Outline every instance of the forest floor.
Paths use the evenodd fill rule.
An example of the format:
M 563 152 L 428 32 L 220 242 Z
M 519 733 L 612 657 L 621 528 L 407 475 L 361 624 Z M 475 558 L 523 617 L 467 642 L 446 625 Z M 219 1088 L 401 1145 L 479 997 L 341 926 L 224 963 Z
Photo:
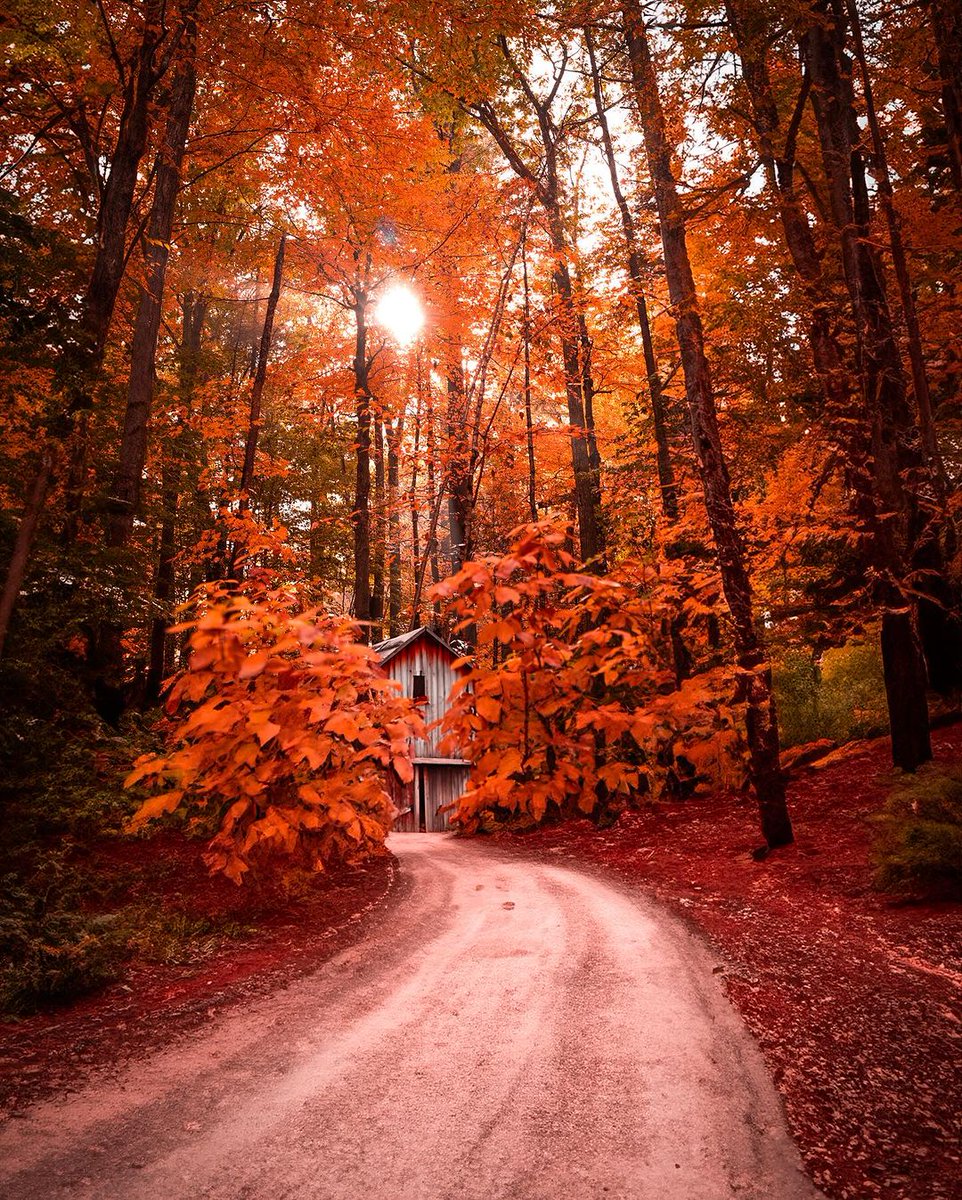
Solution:
M 887 738 L 848 747 L 844 755 L 820 769 L 807 769 L 791 782 L 789 796 L 797 842 L 758 862 L 750 854 L 760 841 L 754 807 L 746 800 L 715 797 L 663 805 L 656 810 L 627 814 L 605 832 L 582 820 L 522 835 L 497 834 L 497 841 L 541 860 L 565 859 L 604 869 L 656 896 L 707 936 L 722 965 L 728 994 L 759 1042 L 784 1101 L 791 1128 L 812 1178 L 834 1200 L 951 1200 L 962 1196 L 962 1121 L 960 1117 L 959 1067 L 962 1062 L 962 904 L 894 902 L 871 888 L 869 813 L 877 811 L 893 782 Z M 933 734 L 937 760 L 962 761 L 962 724 Z
M 123 890 L 125 905 L 150 906 L 160 914 L 169 936 L 133 946 L 115 981 L 106 988 L 63 1006 L 0 1022 L 0 1120 L 21 1115 L 26 1106 L 52 1092 L 75 1092 L 87 1074 L 99 1069 L 119 1070 L 125 1063 L 193 1031 L 227 1009 L 283 986 L 360 938 L 397 884 L 397 861 L 390 855 L 304 881 L 295 894 L 280 888 L 239 888 L 222 877 L 212 878 L 200 858 L 201 845 L 174 834 L 160 834 L 148 839 L 110 839 L 94 845 L 85 856 L 84 873 L 97 878 L 106 897 Z
M 716 797 L 672 803 L 624 816 L 608 831 L 577 821 L 523 835 L 498 835 L 496 843 L 515 854 L 612 873 L 660 899 L 707 937 L 731 999 L 758 1040 L 785 1104 L 788 1120 L 811 1176 L 832 1200 L 947 1200 L 962 1195 L 962 1130 L 959 1123 L 958 1070 L 962 1048 L 962 905 L 949 903 L 899 904 L 872 889 L 867 816 L 879 808 L 893 781 L 885 739 L 853 746 L 826 766 L 801 772 L 789 788 L 797 842 L 759 862 L 750 855 L 760 842 L 754 809 L 747 799 Z M 126 963 L 118 982 L 71 1005 L 0 1024 L 0 1117 L 18 1116 L 35 1098 L 76 1089 L 92 1068 L 116 1068 L 201 1026 L 217 1014 L 286 984 L 358 939 L 397 889 L 397 867 L 389 857 L 325 879 L 292 896 L 256 894 L 207 877 L 194 844 L 163 834 L 148 841 L 154 874 L 143 876 L 145 842 L 114 839 L 95 849 L 98 859 L 84 866 L 125 891 L 125 901 L 156 905 L 174 925 L 210 920 L 212 935 L 188 939 L 169 962 L 149 947 Z M 935 733 L 936 753 L 941 762 L 962 760 L 962 724 Z

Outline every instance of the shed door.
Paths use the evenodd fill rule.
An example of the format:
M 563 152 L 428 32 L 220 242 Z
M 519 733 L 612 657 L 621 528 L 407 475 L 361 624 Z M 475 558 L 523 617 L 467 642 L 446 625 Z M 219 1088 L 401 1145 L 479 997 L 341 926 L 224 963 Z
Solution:
M 406 832 L 418 831 L 420 827 L 418 808 L 418 799 L 416 785 L 418 774 L 417 768 L 415 774 L 415 779 L 408 783 L 404 783 L 393 770 L 388 770 L 388 789 L 393 803 L 397 809 L 401 810 L 401 815 L 396 818 L 393 825 L 394 830 Z

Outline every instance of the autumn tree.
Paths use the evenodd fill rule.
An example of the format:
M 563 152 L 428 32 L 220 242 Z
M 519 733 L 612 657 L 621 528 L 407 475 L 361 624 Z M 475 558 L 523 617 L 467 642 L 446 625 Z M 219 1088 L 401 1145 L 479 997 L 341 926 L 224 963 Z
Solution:
M 623 5 L 624 28 L 631 64 L 633 83 L 659 217 L 667 277 L 682 360 L 695 449 L 708 518 L 717 551 L 725 598 L 733 621 L 735 644 L 747 699 L 747 731 L 752 760 L 752 776 L 761 815 L 762 830 L 770 847 L 792 842 L 792 830 L 785 799 L 784 783 L 779 764 L 779 742 L 770 668 L 754 612 L 751 585 L 731 497 L 730 478 L 718 428 L 716 407 L 697 297 L 688 254 L 684 212 L 679 199 L 657 78 L 644 21 L 638 5 Z

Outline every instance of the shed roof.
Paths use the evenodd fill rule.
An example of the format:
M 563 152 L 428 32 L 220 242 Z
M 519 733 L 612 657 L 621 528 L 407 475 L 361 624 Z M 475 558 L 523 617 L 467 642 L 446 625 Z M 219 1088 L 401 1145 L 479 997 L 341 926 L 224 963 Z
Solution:
M 387 663 L 401 652 L 425 636 L 450 655 L 452 660 L 457 657 L 456 651 L 437 634 L 427 627 L 421 626 L 375 645 L 374 649 L 378 654 L 382 663 Z

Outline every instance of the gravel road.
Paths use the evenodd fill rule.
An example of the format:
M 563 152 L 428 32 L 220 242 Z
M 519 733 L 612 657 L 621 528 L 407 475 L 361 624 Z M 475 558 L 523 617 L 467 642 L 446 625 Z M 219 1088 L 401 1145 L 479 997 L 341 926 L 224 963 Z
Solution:
M 804 1176 L 758 1050 L 723 996 L 715 961 L 686 928 L 656 906 L 609 883 L 562 867 L 522 862 L 488 846 L 440 835 L 394 834 L 390 842 L 406 877 L 402 896 L 368 937 L 292 986 L 213 1021 L 206 1029 L 69 1097 L 39 1105 L 0 1131 L 0 1196 L 10 1200 L 72 1196 L 110 1200 L 442 1200 L 618 1200 L 724 1200 L 728 1197 L 793 1200 L 819 1195 Z

